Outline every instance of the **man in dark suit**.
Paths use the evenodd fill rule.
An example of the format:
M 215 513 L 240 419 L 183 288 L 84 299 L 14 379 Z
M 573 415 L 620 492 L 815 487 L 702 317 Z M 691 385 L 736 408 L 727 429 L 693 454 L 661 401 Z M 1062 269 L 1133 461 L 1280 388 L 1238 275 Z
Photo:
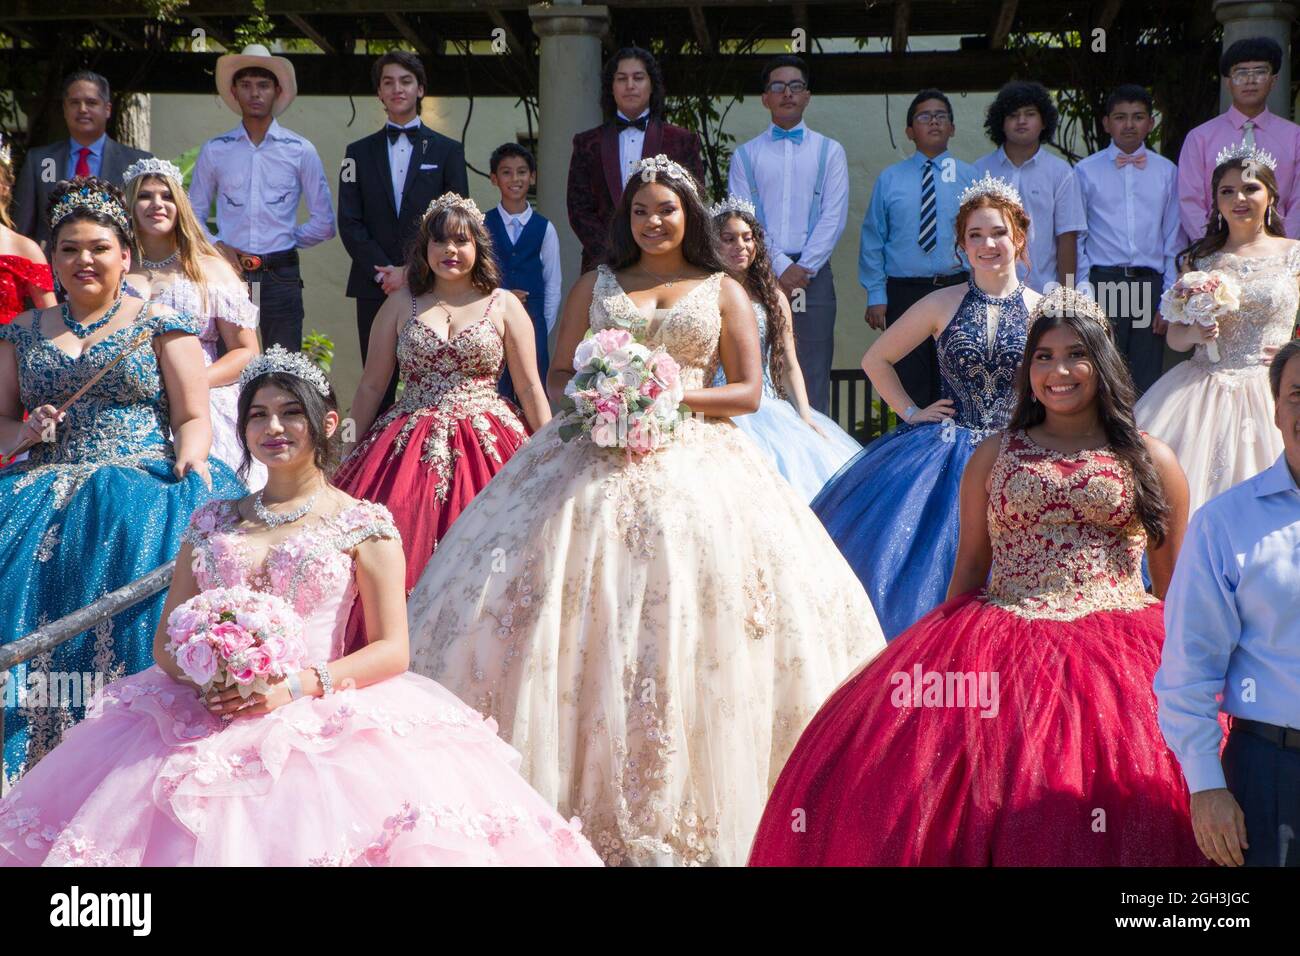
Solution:
M 634 46 L 620 50 L 605 63 L 602 74 L 602 106 L 607 122 L 574 136 L 566 199 L 570 224 L 582 246 L 582 271 L 587 272 L 603 261 L 608 228 L 626 185 L 641 158 L 663 154 L 683 165 L 703 184 L 704 169 L 701 140 L 695 132 L 666 123 L 663 119 L 665 90 L 661 71 L 651 52 Z
M 46 214 L 48 198 L 57 182 L 79 176 L 99 176 L 119 185 L 126 167 L 140 159 L 148 158 L 151 154 L 125 146 L 108 137 L 106 130 L 111 111 L 110 87 L 106 78 L 94 72 L 82 71 L 70 75 L 63 80 L 62 100 L 65 120 L 71 138 L 29 150 L 14 189 L 13 217 L 17 231 L 43 244 L 49 236 Z
M 419 57 L 407 51 L 391 51 L 378 58 L 372 68 L 372 80 L 388 117 L 385 128 L 348 145 L 339 179 L 338 232 L 353 261 L 345 294 L 355 299 L 362 360 L 367 357 L 371 326 L 387 295 L 405 285 L 407 249 L 430 202 L 448 191 L 469 197 L 463 145 L 424 126 L 419 119 L 420 101 L 425 89 L 426 73 Z M 385 411 L 393 402 L 397 379 L 395 372 L 379 411 Z

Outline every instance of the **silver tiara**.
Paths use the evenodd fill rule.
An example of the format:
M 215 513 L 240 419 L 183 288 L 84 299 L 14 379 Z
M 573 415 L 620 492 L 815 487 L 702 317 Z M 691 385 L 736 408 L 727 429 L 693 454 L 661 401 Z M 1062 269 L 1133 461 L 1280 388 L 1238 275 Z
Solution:
M 1271 171 L 1276 171 L 1277 161 L 1272 154 L 1256 147 L 1248 146 L 1243 142 L 1226 147 L 1218 153 L 1215 163 L 1216 167 L 1230 161 L 1240 159 L 1254 162 L 1267 167 Z
M 734 195 L 729 195 L 726 199 L 713 205 L 710 209 L 710 216 L 715 217 L 730 213 L 743 213 L 752 217 L 756 217 L 756 208 L 753 203 Z
M 1029 314 L 1031 323 L 1041 316 L 1064 317 L 1073 316 L 1089 319 L 1101 326 L 1110 334 L 1111 325 L 1103 309 L 1095 300 L 1070 286 L 1058 286 L 1041 297 Z
M 465 198 L 453 192 L 447 192 L 432 201 L 426 209 L 425 218 L 449 208 L 460 208 L 467 212 L 481 226 L 485 221 L 485 217 L 475 202 L 471 199 Z
M 303 353 L 287 351 L 282 345 L 274 344 L 267 350 L 250 360 L 238 379 L 241 390 L 250 382 L 260 376 L 271 373 L 285 373 L 299 378 L 309 383 L 324 397 L 328 398 L 330 393 L 330 385 L 322 370 Z
M 696 187 L 692 176 L 684 167 L 672 160 L 664 154 L 658 154 L 652 158 L 644 158 L 640 160 L 636 172 L 642 182 L 654 182 L 661 173 L 672 179 L 683 183 L 692 193 L 696 193 Z
M 148 157 L 134 162 L 126 168 L 123 174 L 123 186 L 127 185 L 135 179 L 147 175 L 155 175 L 167 177 L 179 183 L 183 183 L 184 175 L 181 169 L 173 163 L 167 160 L 154 157 Z
M 1011 202 L 1023 208 L 1022 198 L 1014 186 L 1008 181 L 998 177 L 994 177 L 990 172 L 986 172 L 983 178 L 976 180 L 960 194 L 958 205 L 963 206 L 969 201 L 983 195 L 994 195 Z

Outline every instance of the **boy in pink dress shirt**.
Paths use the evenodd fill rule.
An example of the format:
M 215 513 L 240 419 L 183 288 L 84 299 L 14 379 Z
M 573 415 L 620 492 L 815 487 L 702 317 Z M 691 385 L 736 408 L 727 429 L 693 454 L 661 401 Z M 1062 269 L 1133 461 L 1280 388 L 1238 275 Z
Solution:
M 1203 237 L 1214 207 L 1210 194 L 1210 184 L 1217 154 L 1225 147 L 1244 142 L 1270 152 L 1277 160 L 1276 176 L 1279 189 L 1279 204 L 1288 237 L 1300 238 L 1300 134 L 1300 126 L 1269 111 L 1265 105 L 1281 64 L 1282 50 L 1274 40 L 1261 37 L 1240 40 L 1230 46 L 1221 59 L 1221 74 L 1228 83 L 1233 105 L 1226 112 L 1193 129 L 1185 139 L 1179 159 L 1178 189 L 1181 224 L 1188 242 Z

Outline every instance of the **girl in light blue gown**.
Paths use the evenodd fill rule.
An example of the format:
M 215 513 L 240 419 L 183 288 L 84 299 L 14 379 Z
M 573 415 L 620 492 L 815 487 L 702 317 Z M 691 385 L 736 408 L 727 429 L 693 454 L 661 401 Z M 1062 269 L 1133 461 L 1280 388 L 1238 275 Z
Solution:
M 805 501 L 811 501 L 829 478 L 862 449 L 860 444 L 828 417 L 810 407 L 795 350 L 790 303 L 777 284 L 765 246 L 764 233 L 749 202 L 731 196 L 711 209 L 726 261 L 749 294 L 757 321 L 764 369 L 763 391 L 760 408 L 752 414 L 734 417 L 732 421 L 758 445 Z M 725 384 L 725 376 L 719 367 L 713 385 Z
M 982 439 L 1005 427 L 1014 403 L 1016 373 L 1024 353 L 1030 310 L 1040 296 L 1018 282 L 1014 263 L 1023 256 L 1030 223 L 1016 192 L 1007 182 L 989 177 L 964 191 L 954 230 L 962 252 L 972 267 L 969 283 L 938 289 L 911 307 L 872 344 L 861 364 L 878 392 L 905 422 L 869 445 L 827 483 L 811 505 L 870 595 L 887 639 L 893 639 L 945 600 L 958 545 L 959 487 L 965 465 Z M 935 338 L 942 381 L 941 398 L 926 408 L 916 409 L 892 367 L 929 336 Z

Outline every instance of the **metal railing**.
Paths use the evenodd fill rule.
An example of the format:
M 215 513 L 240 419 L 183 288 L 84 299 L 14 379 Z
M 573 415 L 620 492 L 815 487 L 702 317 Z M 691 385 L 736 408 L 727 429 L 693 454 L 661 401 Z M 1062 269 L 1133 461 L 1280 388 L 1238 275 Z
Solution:
M 860 368 L 850 369 L 833 369 L 830 374 L 831 386 L 831 418 L 862 444 L 866 445 L 896 425 L 898 420 L 896 415 L 882 399 L 875 398 L 871 382 Z

